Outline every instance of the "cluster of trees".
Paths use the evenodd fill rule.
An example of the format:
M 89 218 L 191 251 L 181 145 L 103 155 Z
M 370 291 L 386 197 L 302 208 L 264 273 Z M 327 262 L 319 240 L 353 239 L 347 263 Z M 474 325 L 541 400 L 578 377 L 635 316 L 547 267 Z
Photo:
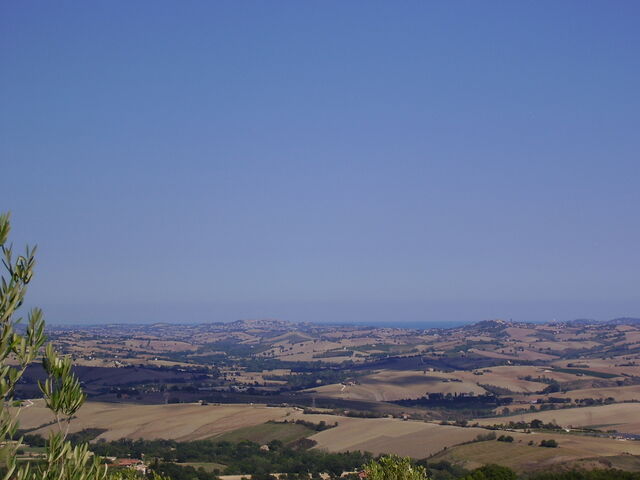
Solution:
M 486 465 L 475 470 L 464 476 L 459 480 L 517 480 L 518 477 L 514 471 L 507 467 L 492 464 L 490 465 Z
M 371 461 L 364 466 L 364 474 L 367 480 L 429 480 L 427 470 L 424 466 L 413 463 L 410 458 L 403 458 L 392 455 Z
M 368 479 L 377 480 L 518 480 L 522 479 L 533 480 L 640 480 L 640 472 L 629 472 L 613 469 L 588 471 L 580 470 L 557 472 L 529 473 L 523 476 L 518 475 L 511 469 L 507 467 L 493 464 L 483 466 L 472 471 L 468 471 L 460 467 L 447 462 L 428 463 L 427 461 L 419 461 L 414 464 L 408 459 L 401 459 L 397 457 L 391 456 L 373 461 L 364 468 Z
M 537 399 L 537 403 L 540 404 L 550 403 L 553 404 L 568 404 L 572 402 L 571 398 L 557 397 L 549 396 L 551 397 Z
M 615 397 L 599 398 L 587 398 L 575 399 L 576 403 L 582 406 L 604 405 L 608 404 L 615 403 Z
M 534 419 L 529 422 L 523 421 L 510 421 L 506 424 L 493 425 L 486 428 L 499 429 L 505 429 L 503 428 L 512 429 L 527 430 L 531 429 L 542 430 L 555 430 L 553 431 L 562 430 L 560 426 L 554 422 L 545 423 L 545 422 L 539 419 Z
M 90 442 L 106 431 L 105 429 L 97 428 L 88 428 L 78 432 L 67 434 L 67 440 L 73 445 L 79 445 Z M 18 431 L 17 435 L 22 437 L 22 442 L 31 447 L 45 447 L 47 443 L 47 440 L 39 434 L 31 434 Z
M 559 446 L 558 445 L 557 441 L 553 439 L 548 439 L 550 440 L 543 440 L 540 442 L 540 446 L 543 447 L 552 448 L 556 448 Z
M 159 473 L 167 477 L 172 480 L 219 480 L 218 474 L 215 472 L 207 472 L 203 467 L 195 468 L 192 466 L 183 466 L 172 463 L 164 463 L 154 462 L 151 466 L 151 471 Z
M 322 369 L 317 371 L 300 373 L 293 375 L 264 375 L 265 380 L 282 381 L 286 382 L 285 390 L 298 390 L 316 387 L 320 385 L 339 383 L 355 375 L 355 372 L 345 369 Z
M 268 423 L 292 423 L 305 426 L 310 429 L 318 432 L 326 430 L 330 428 L 337 427 L 338 421 L 332 424 L 328 424 L 323 420 L 318 423 L 316 423 L 300 419 L 294 420 L 285 420 L 281 422 L 275 421 L 271 421 Z
M 492 394 L 472 395 L 463 395 L 449 393 L 445 394 L 439 393 L 431 393 L 426 396 L 416 399 L 406 399 L 392 402 L 404 406 L 416 406 L 434 408 L 444 408 L 458 410 L 468 410 L 479 414 L 483 414 L 500 406 L 512 404 L 513 399 L 509 397 L 501 397 Z
M 477 435 L 473 442 L 479 442 L 496 440 L 497 436 L 495 432 L 487 432 L 489 433 L 479 434 Z
M 564 407 L 573 407 L 572 399 L 567 397 L 556 397 L 550 396 L 550 397 L 538 399 L 537 403 L 540 404 L 540 410 L 543 410 L 555 408 L 555 405 L 560 404 Z M 597 398 L 591 398 L 587 398 L 575 399 L 575 403 L 579 406 L 608 405 L 616 402 L 615 397 Z M 535 411 L 535 407 L 532 404 L 531 409 Z M 559 390 L 553 390 L 558 392 Z
M 381 418 L 388 415 L 382 412 L 376 412 L 364 410 L 346 410 L 334 409 L 333 412 L 335 414 L 339 414 L 345 416 L 357 418 Z M 326 415 L 327 413 L 326 409 L 320 410 L 307 407 L 303 411 L 304 414 L 313 415 L 318 414 L 322 415 Z
M 313 358 L 321 358 L 344 357 L 350 357 L 356 354 L 356 352 L 352 350 L 336 349 L 324 352 L 313 354 Z
M 291 448 L 276 440 L 269 443 L 268 450 L 253 442 L 245 441 L 236 443 L 205 440 L 186 442 L 178 442 L 171 440 L 136 440 L 122 439 L 117 441 L 96 443 L 92 448 L 98 455 L 122 457 L 131 456 L 135 458 L 157 458 L 166 463 L 173 462 L 183 463 L 188 462 L 211 462 L 226 465 L 223 474 L 271 473 L 275 472 L 286 473 L 332 473 L 356 470 L 372 458 L 370 454 L 360 452 L 330 453 L 322 451 Z
M 546 394 L 557 393 L 562 391 L 562 388 L 559 382 L 555 381 L 553 381 L 548 384 L 548 386 L 543 389 L 541 393 Z
M 505 396 L 512 395 L 516 393 L 508 388 L 490 384 L 486 384 L 478 383 L 478 385 L 491 394 L 495 396 Z M 509 404 L 513 401 L 509 397 L 508 401 L 505 401 L 504 404 Z
M 361 471 L 367 480 L 516 480 L 517 477 L 513 471 L 505 467 L 494 465 L 489 465 L 470 471 L 445 461 L 429 464 L 424 461 L 414 462 L 410 459 L 390 455 L 373 460 L 362 466 Z M 196 469 L 190 466 L 180 466 L 172 464 L 160 464 L 156 467 L 174 480 L 213 480 L 217 478 L 214 474 L 207 473 L 202 469 Z M 318 474 L 305 474 L 289 473 L 279 478 L 286 480 L 319 480 L 323 478 Z M 264 473 L 252 475 L 252 480 L 277 480 L 274 475 Z M 341 480 L 356 480 L 360 478 L 359 471 L 343 475 Z M 338 475 L 331 475 L 331 478 L 338 478 Z
M 527 375 L 525 376 L 517 377 L 521 380 L 525 380 L 526 381 L 543 383 L 547 384 L 551 384 L 558 383 L 555 379 L 545 376 L 545 375 L 541 376 L 537 376 L 535 377 L 531 375 Z
M 568 373 L 578 375 L 589 376 L 599 378 L 608 379 L 617 377 L 618 375 L 611 373 L 595 371 L 586 369 L 570 368 L 555 368 L 554 371 L 564 373 Z

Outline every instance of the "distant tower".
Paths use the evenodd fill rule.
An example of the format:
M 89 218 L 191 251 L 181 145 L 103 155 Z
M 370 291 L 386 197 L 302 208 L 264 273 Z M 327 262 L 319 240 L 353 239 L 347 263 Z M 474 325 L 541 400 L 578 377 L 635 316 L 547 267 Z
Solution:
M 316 399 L 315 395 L 313 396 L 312 397 L 312 408 L 315 409 L 316 407 Z

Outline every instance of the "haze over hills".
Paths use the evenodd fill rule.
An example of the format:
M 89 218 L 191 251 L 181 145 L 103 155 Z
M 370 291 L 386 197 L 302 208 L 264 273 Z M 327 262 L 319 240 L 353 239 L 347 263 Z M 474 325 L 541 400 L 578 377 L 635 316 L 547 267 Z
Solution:
M 0 480 L 640 480 L 640 221 L 640 134 L 640 0 L 535 2 L 483 1 L 222 1 L 40 2 L 0 0 Z
M 103 326 L 108 328 L 113 327 L 122 327 L 144 325 L 154 328 L 167 328 L 173 325 L 232 325 L 239 326 L 246 325 L 284 327 L 292 327 L 296 325 L 310 326 L 314 325 L 323 326 L 346 326 L 427 330 L 432 329 L 452 329 L 484 322 L 505 322 L 513 324 L 531 325 L 550 324 L 582 325 L 603 324 L 619 325 L 640 323 L 640 317 L 619 317 L 610 319 L 598 319 L 584 318 L 561 321 L 556 320 L 550 321 L 524 321 L 497 319 L 474 321 L 473 320 L 457 322 L 422 321 L 400 322 L 391 320 L 386 322 L 372 321 L 333 322 L 329 321 L 318 322 L 314 321 L 294 321 L 271 318 L 251 318 L 225 321 L 210 322 L 197 320 L 186 322 L 181 321 L 165 322 L 141 322 L 71 323 L 60 322 L 48 324 L 50 329 L 78 328 Z

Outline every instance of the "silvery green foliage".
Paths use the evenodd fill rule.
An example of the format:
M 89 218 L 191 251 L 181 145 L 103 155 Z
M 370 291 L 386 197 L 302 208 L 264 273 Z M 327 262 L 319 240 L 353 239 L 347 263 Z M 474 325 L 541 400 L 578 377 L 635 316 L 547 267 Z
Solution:
M 367 480 L 429 480 L 425 467 L 413 465 L 410 458 L 404 458 L 393 455 L 381 457 L 379 460 L 373 460 L 368 464 L 364 466 L 364 470 Z
M 110 473 L 100 459 L 91 452 L 86 444 L 74 446 L 66 439 L 71 420 L 86 399 L 78 379 L 73 372 L 71 358 L 58 355 L 51 344 L 45 345 L 44 322 L 42 310 L 34 308 L 27 315 L 25 332 L 21 335 L 15 327 L 25 319 L 17 316 L 17 312 L 23 303 L 28 285 L 33 276 L 36 248 L 27 247 L 23 255 L 14 255 L 13 246 L 7 243 L 10 230 L 10 214 L 1 214 L 0 219 L 0 253 L 3 270 L 0 286 L 0 464 L 8 469 L 3 480 L 125 480 L 137 478 L 134 472 Z M 42 353 L 42 366 L 47 374 L 46 380 L 38 383 L 45 403 L 56 420 L 57 430 L 51 433 L 48 440 L 44 462 L 34 466 L 28 462 L 20 463 L 16 461 L 17 451 L 21 445 L 21 439 L 15 440 L 21 407 L 12 407 L 14 388 L 30 364 Z

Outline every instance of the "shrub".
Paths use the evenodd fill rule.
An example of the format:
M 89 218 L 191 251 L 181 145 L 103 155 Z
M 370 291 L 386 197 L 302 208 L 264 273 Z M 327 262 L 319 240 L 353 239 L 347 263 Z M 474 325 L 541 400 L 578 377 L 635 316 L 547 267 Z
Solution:
M 517 480 L 517 476 L 514 471 L 507 467 L 493 464 L 489 464 L 475 470 L 470 474 L 462 478 L 462 480 Z
M 543 447 L 552 448 L 556 448 L 559 446 L 558 445 L 557 441 L 553 439 L 548 439 L 550 440 L 543 440 L 540 442 L 540 446 Z
M 92 455 L 86 443 L 73 446 L 67 437 L 69 423 L 86 399 L 77 376 L 73 373 L 71 358 L 59 355 L 52 344 L 46 344 L 44 319 L 42 310 L 34 308 L 27 312 L 26 325 L 22 331 L 15 328 L 21 319 L 16 317 L 24 301 L 28 285 L 33 277 L 36 249 L 27 247 L 23 255 L 14 255 L 13 247 L 8 241 L 10 230 L 10 217 L 8 213 L 0 215 L 0 253 L 4 270 L 0 284 L 0 465 L 5 479 L 28 480 L 123 480 L 132 476 L 127 472 L 119 473 L 108 472 L 99 457 Z M 36 464 L 17 462 L 16 456 L 21 447 L 20 441 L 12 442 L 17 432 L 19 410 L 10 411 L 3 406 L 13 404 L 14 389 L 28 368 L 42 354 L 42 367 L 48 377 L 39 386 L 46 406 L 56 418 L 57 431 L 51 434 L 46 444 L 46 455 L 44 460 Z
M 412 464 L 410 457 L 403 458 L 393 455 L 381 457 L 379 460 L 374 460 L 364 466 L 364 470 L 367 480 L 428 480 L 428 476 L 424 467 Z

